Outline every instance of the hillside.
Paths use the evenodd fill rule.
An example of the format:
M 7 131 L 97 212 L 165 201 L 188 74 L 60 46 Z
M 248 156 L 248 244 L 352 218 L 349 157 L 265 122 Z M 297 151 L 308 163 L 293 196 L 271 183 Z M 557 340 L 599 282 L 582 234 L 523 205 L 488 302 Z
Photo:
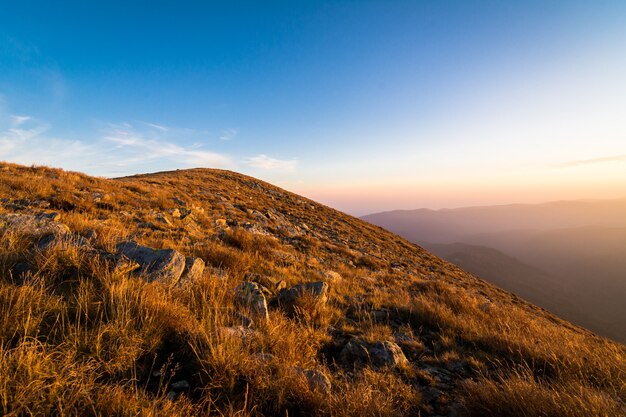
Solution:
M 626 342 L 626 328 L 623 324 L 626 313 L 626 305 L 622 302 L 626 294 L 626 215 L 626 199 L 609 200 L 565 201 L 533 205 L 522 204 L 499 206 L 474 207 L 445 210 L 420 210 L 379 213 L 364 217 L 368 221 L 388 229 L 416 243 L 432 249 L 440 255 L 448 253 L 446 246 L 456 245 L 458 261 L 454 263 L 503 288 L 513 292 L 577 324 L 588 328 L 597 333 L 621 342 Z M 519 261 L 534 270 L 520 269 Z M 470 261 L 477 256 L 483 257 L 480 262 Z M 517 265 L 510 264 L 510 258 L 516 259 Z M 483 248 L 480 255 L 476 253 L 479 247 Z M 537 270 L 541 271 L 541 277 L 537 277 Z M 511 265 L 503 268 L 503 262 Z
M 173 171 L 108 180 L 50 168 L 32 168 L 3 163 L 0 169 L 0 321 L 0 413 L 4 415 L 188 415 L 487 416 L 626 416 L 626 347 L 594 335 L 481 280 L 388 231 L 250 177 L 226 171 L 203 169 Z
M 468 236 L 505 232 L 513 230 L 550 230 L 574 228 L 584 226 L 593 226 L 613 228 L 626 228 L 626 198 L 621 199 L 605 200 L 558 201 L 540 204 L 518 204 L 469 207 L 435 210 L 426 209 L 406 210 L 398 210 L 371 214 L 361 217 L 366 221 L 381 226 L 414 242 L 423 241 L 434 243 L 450 243 L 461 242 L 468 243 Z

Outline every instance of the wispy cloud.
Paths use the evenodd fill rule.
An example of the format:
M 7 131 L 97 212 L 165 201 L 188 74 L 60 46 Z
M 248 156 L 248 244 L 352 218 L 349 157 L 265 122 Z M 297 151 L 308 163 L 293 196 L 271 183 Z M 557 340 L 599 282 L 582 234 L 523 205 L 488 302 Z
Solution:
M 194 139 L 192 130 L 170 128 L 152 123 L 148 126 L 141 122 L 136 126 L 130 123 L 106 123 L 99 131 L 95 130 L 90 140 L 77 140 L 55 137 L 52 133 L 49 125 L 30 116 L 10 114 L 0 108 L 0 159 L 25 164 L 51 165 L 98 175 L 127 174 L 152 170 L 198 167 L 210 167 L 231 168 L 236 165 L 228 155 L 214 152 L 204 148 L 201 142 L 187 143 Z
M 568 168 L 581 166 L 588 165 L 602 164 L 607 163 L 622 162 L 626 161 L 626 154 L 617 155 L 602 157 L 569 161 L 554 166 L 560 168 Z
M 165 133 L 170 131 L 169 127 L 164 129 L 155 128 L 162 133 L 148 132 L 142 132 L 128 123 L 112 126 L 104 132 L 104 140 L 114 145 L 115 149 L 120 153 L 119 165 L 134 165 L 162 161 L 174 162 L 183 167 L 229 167 L 233 165 L 230 157 L 203 149 L 201 145 L 196 144 L 189 146 L 185 146 L 178 144 Z
M 18 126 L 32 119 L 31 118 L 30 116 L 11 115 L 10 118 L 12 119 L 13 123 L 13 125 Z
M 264 154 L 260 154 L 252 157 L 247 158 L 242 162 L 246 165 L 251 167 L 256 168 L 267 170 L 280 170 L 291 171 L 296 168 L 297 162 L 295 159 L 287 160 L 282 160 L 270 157 Z
M 227 129 L 222 131 L 220 136 L 219 139 L 225 141 L 229 141 L 235 138 L 238 133 L 238 129 Z
M 166 132 L 170 130 L 169 128 L 163 125 L 153 123 L 145 122 L 141 122 L 145 125 L 161 131 Z

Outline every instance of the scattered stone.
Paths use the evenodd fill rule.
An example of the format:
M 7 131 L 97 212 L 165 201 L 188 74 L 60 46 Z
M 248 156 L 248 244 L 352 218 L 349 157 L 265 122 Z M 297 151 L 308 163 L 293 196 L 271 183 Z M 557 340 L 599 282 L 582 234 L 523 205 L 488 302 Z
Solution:
M 47 220 L 58 221 L 61 219 L 61 213 L 57 212 L 42 212 L 44 213 L 39 213 L 35 215 L 36 218 L 44 220 L 49 219 Z
M 248 272 L 245 276 L 245 280 L 257 283 L 262 286 L 264 290 L 267 289 L 270 294 L 274 294 L 283 289 L 286 288 L 286 282 L 282 280 L 277 280 L 271 277 L 264 275 Z
M 254 322 L 251 318 L 240 312 L 236 311 L 233 315 L 234 316 L 234 320 L 242 326 L 246 328 L 251 328 L 254 326 Z
M 104 260 L 109 262 L 111 270 L 114 274 L 118 274 L 123 275 L 134 271 L 140 268 L 141 266 L 139 263 L 121 254 L 113 253 L 100 253 L 100 259 Z
M 280 291 L 278 295 L 278 300 L 281 305 L 287 309 L 291 309 L 296 306 L 303 298 L 307 297 L 311 300 L 313 300 L 315 304 L 320 305 L 325 304 L 328 298 L 327 295 L 329 289 L 329 285 L 325 282 L 319 281 L 317 282 L 297 284 L 289 289 Z
M 396 342 L 399 343 L 413 343 L 414 339 L 408 334 L 404 332 L 397 332 L 394 337 Z
M 256 283 L 247 281 L 242 283 L 235 289 L 235 298 L 237 303 L 247 308 L 255 315 L 263 320 L 267 320 L 269 317 L 266 299 L 263 293 L 262 287 Z
M 332 385 L 330 380 L 325 374 L 320 371 L 311 369 L 306 369 L 299 367 L 294 367 L 294 372 L 299 375 L 303 376 L 307 381 L 309 388 L 313 391 L 317 391 L 326 395 L 329 395 L 331 392 Z
M 12 275 L 17 276 L 15 277 L 21 278 L 26 276 L 30 274 L 34 274 L 36 271 L 34 266 L 29 263 L 25 262 L 20 262 L 16 264 L 15 264 L 12 269 L 11 271 Z
M 246 341 L 250 339 L 256 333 L 253 329 L 240 326 L 228 326 L 226 327 L 221 327 L 217 329 L 217 334 L 224 338 L 232 338 L 241 339 L 242 341 Z
M 174 208 L 176 209 L 170 210 L 170 215 L 174 218 L 181 218 L 181 213 L 179 209 L 178 208 Z
M 173 224 L 168 218 L 165 214 L 161 213 L 152 213 L 153 216 L 157 221 L 170 227 L 171 227 L 175 226 Z
M 53 246 L 57 244 L 65 245 L 69 246 L 85 248 L 91 248 L 91 246 L 87 239 L 77 234 L 67 233 L 61 234 L 51 234 L 44 237 L 38 242 L 37 247 L 39 250 L 44 251 Z
M 342 364 L 347 365 L 353 365 L 356 363 L 365 363 L 369 362 L 369 353 L 367 347 L 365 343 L 357 339 L 352 339 L 347 343 L 341 351 L 339 355 L 339 359 Z
M 376 367 L 400 367 L 409 363 L 401 349 L 396 343 L 386 341 L 373 343 L 369 343 L 356 339 L 351 339 L 344 347 L 340 353 L 340 361 L 345 365 L 352 365 L 356 363 L 364 364 L 369 363 Z
M 205 262 L 201 258 L 195 257 L 187 257 L 185 261 L 185 266 L 179 282 L 181 285 L 188 282 L 192 282 L 200 279 L 205 269 Z
M 145 246 L 141 246 L 134 242 L 130 241 L 117 244 L 117 252 L 136 262 L 140 265 L 141 271 L 149 282 L 156 281 L 168 284 L 177 284 L 185 268 L 185 257 L 180 253 L 172 249 L 166 249 L 158 250 Z
M 400 347 L 394 342 L 385 341 L 383 342 L 378 342 L 370 346 L 368 349 L 372 363 L 376 366 L 388 366 L 397 367 L 406 365 L 408 361 Z
M 180 211 L 180 219 L 184 219 L 191 215 L 193 210 L 185 208 L 181 208 Z
M 172 390 L 180 392 L 180 391 L 184 391 L 189 390 L 190 386 L 189 382 L 185 380 L 181 380 L 173 383 L 170 386 Z
M 324 274 L 324 278 L 326 281 L 335 283 L 340 281 L 344 278 L 342 278 L 341 274 L 337 273 L 337 272 L 330 270 L 331 271 L 326 271 Z

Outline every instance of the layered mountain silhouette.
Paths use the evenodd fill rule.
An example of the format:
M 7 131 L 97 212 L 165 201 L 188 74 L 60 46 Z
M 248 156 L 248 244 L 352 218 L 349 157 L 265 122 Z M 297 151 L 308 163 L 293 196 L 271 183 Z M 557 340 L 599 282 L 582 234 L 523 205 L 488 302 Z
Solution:
M 416 210 L 387 212 L 365 216 L 364 219 L 401 235 L 429 249 L 446 259 L 499 286 L 522 296 L 574 322 L 619 341 L 626 342 L 626 327 L 622 324 L 626 318 L 626 242 L 626 199 L 610 200 L 564 201 L 534 205 L 516 205 L 477 207 L 443 210 Z
M 465 271 L 389 231 L 251 177 L 223 170 L 193 169 L 108 179 L 55 169 L 1 163 L 0 168 L 0 415 L 221 415 L 232 416 L 309 415 L 330 416 L 435 416 L 552 415 L 556 416 L 621 415 L 625 413 L 626 348 L 556 316 Z M 460 246 L 436 248 L 476 269 L 494 258 L 503 270 L 515 267 L 517 284 L 531 290 L 528 277 L 544 282 L 552 274 L 487 248 Z M 541 295 L 547 303 L 554 296 L 547 288 Z M 558 242 L 572 237 L 556 236 Z

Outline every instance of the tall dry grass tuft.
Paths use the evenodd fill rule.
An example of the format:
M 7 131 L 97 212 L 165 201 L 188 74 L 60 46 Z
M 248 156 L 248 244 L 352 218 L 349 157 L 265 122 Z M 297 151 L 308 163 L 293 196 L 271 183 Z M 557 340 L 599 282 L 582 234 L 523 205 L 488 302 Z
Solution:
M 496 380 L 484 377 L 477 380 L 464 383 L 462 387 L 463 403 L 470 416 L 477 416 L 494 415 L 506 417 L 511 416 L 538 416 L 555 417 L 562 416 L 585 417 L 589 416 L 608 417 L 626 415 L 626 406 L 604 392 L 574 380 L 560 380 L 553 383 L 536 377 L 532 369 L 522 369 L 513 371 L 509 374 L 500 374 Z

